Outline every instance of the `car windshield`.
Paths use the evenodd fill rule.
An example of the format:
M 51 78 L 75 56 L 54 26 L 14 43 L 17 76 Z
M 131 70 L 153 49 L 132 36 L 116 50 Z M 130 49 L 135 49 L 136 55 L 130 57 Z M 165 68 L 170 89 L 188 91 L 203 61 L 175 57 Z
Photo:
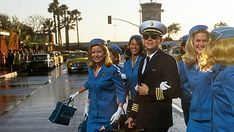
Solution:
M 47 55 L 35 55 L 37 56 L 33 56 L 33 60 L 47 60 Z
M 87 53 L 71 53 L 69 56 L 70 59 L 76 58 L 87 57 L 88 56 Z

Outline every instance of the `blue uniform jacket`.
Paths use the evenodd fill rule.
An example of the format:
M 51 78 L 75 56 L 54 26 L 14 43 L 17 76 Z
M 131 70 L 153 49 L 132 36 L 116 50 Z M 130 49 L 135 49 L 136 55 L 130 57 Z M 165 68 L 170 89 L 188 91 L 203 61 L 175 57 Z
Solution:
M 230 66 L 229 66 L 221 70 L 214 82 L 212 89 L 213 89 L 213 132 L 229 132 L 234 131 L 234 65 Z
M 131 95 L 131 99 L 135 99 L 136 94 L 135 87 L 138 83 L 138 71 L 140 63 L 143 58 L 144 57 L 138 56 L 136 61 L 134 65 L 135 66 L 132 66 L 132 62 L 131 58 L 127 61 L 124 63 L 123 72 L 125 75 L 126 73 L 127 80 L 129 85 L 128 86 L 127 91 L 130 91 Z
M 186 67 L 187 67 L 185 63 L 181 60 L 182 61 L 178 61 L 178 65 L 180 76 L 181 83 L 182 87 L 181 85 L 182 91 L 184 96 L 188 96 L 191 95 L 192 91 L 191 87 L 189 85 L 187 74 L 186 70 L 187 72 Z
M 89 76 L 87 81 L 84 86 L 85 86 L 85 88 L 89 90 L 89 94 L 88 98 L 90 99 L 89 113 L 89 117 L 94 118 L 102 118 L 106 118 L 107 121 L 109 121 L 111 116 L 116 112 L 118 107 L 118 103 L 124 103 L 125 101 L 125 91 L 123 86 L 123 82 L 120 75 L 120 70 L 114 65 L 107 67 L 103 65 L 100 70 L 97 77 L 94 76 L 94 74 L 93 69 L 89 68 L 88 71 Z
M 187 81 L 189 82 L 183 82 L 182 87 L 185 89 L 190 89 L 191 87 L 192 93 L 192 100 L 190 106 L 190 108 L 189 119 L 198 120 L 211 120 L 212 106 L 212 92 L 211 87 L 212 83 L 218 72 L 217 70 L 213 70 L 212 72 L 200 72 L 196 65 L 194 65 L 190 68 L 189 69 L 186 65 L 185 68 L 184 68 L 187 75 L 188 80 Z

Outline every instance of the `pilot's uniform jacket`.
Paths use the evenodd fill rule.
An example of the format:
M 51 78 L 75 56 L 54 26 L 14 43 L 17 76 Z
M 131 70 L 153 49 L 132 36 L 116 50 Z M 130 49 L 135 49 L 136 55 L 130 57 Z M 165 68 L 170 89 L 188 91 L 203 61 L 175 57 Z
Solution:
M 138 127 L 148 128 L 151 130 L 159 128 L 167 128 L 173 125 L 172 112 L 172 98 L 176 98 L 180 96 L 181 92 L 180 83 L 180 79 L 177 66 L 176 60 L 171 56 L 159 49 L 153 56 L 149 61 L 148 65 L 143 74 L 142 73 L 142 69 L 144 62 L 144 58 L 141 62 L 139 69 L 139 81 L 138 85 L 145 83 L 149 88 L 149 92 L 148 90 L 149 95 L 144 96 L 137 94 L 136 101 L 133 105 L 129 116 L 135 119 Z M 160 90 L 159 86 L 162 81 L 167 81 L 171 85 L 170 89 L 164 91 Z
M 90 103 L 88 115 L 87 131 L 90 132 L 94 132 L 98 131 L 101 127 L 102 126 L 108 126 L 110 123 L 110 119 L 112 115 L 116 112 L 118 107 L 118 103 L 124 103 L 125 101 L 125 91 L 123 86 L 123 82 L 120 75 L 120 70 L 114 65 L 107 67 L 103 64 L 96 78 L 94 74 L 92 67 L 88 69 L 88 79 L 84 86 L 85 86 L 85 88 L 89 90 L 89 94 L 88 97 L 90 101 L 88 102 Z

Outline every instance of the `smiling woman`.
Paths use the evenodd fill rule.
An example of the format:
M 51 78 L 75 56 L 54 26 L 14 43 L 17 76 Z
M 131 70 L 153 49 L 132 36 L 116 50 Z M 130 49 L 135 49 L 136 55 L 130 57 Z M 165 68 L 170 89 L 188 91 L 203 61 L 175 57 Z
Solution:
M 89 75 L 88 79 L 82 88 L 78 91 L 70 96 L 71 99 L 73 99 L 84 90 L 89 90 L 88 96 L 88 100 L 86 104 L 85 110 L 85 114 L 87 113 L 88 117 L 87 124 L 87 131 L 89 132 L 106 131 L 107 129 L 111 130 L 114 123 L 118 121 L 120 116 L 122 112 L 123 103 L 125 102 L 125 92 L 122 79 L 121 80 L 120 72 L 119 68 L 112 64 L 109 51 L 104 40 L 96 38 L 90 41 L 90 46 L 88 52 L 89 56 L 90 66 L 88 69 L 88 75 Z

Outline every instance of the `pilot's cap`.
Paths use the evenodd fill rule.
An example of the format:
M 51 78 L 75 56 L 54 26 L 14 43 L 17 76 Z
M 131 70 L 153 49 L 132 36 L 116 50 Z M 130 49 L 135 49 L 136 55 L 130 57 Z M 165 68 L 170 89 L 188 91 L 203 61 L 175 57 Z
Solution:
M 208 27 L 205 25 L 197 25 L 193 27 L 192 27 L 189 32 L 190 37 L 191 36 L 198 32 L 203 31 L 207 31 L 208 33 Z
M 167 27 L 162 23 L 158 21 L 154 20 L 146 20 L 148 21 L 144 21 L 140 26 L 139 30 L 140 34 L 142 34 L 146 32 L 154 32 L 161 36 L 165 35 L 167 32 Z
M 90 46 L 96 45 L 97 44 L 101 44 L 106 45 L 106 43 L 103 39 L 99 38 L 95 38 L 90 41 Z
M 234 27 L 224 26 L 220 27 L 219 27 L 212 30 L 210 34 L 211 34 L 212 41 L 213 40 L 218 40 L 228 38 L 234 37 Z
M 122 50 L 121 49 L 118 45 L 114 44 L 109 44 L 109 46 L 108 47 L 119 54 L 122 54 Z

